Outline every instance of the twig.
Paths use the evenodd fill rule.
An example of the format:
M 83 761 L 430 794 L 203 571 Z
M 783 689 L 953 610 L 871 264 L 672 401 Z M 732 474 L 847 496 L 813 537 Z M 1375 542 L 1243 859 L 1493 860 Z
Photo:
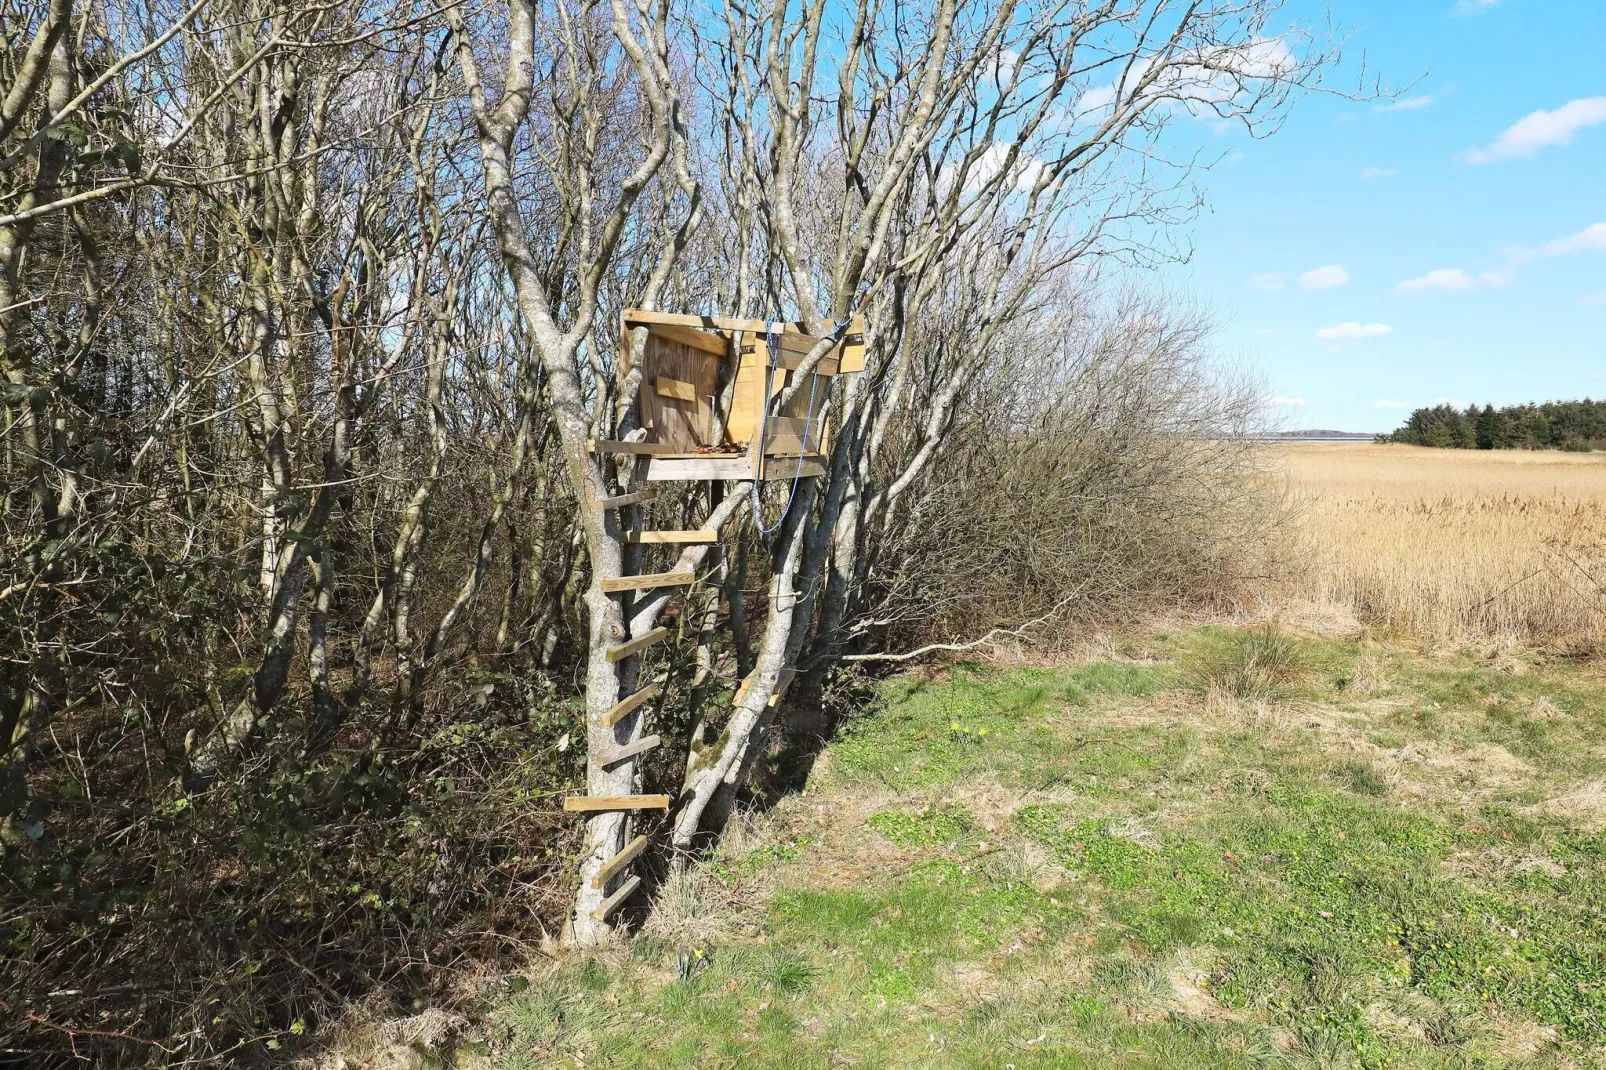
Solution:
M 75 1057 L 82 1058 L 76 1050 L 76 1039 L 81 1036 L 95 1037 L 128 1041 L 158 1048 L 169 1055 L 177 1054 L 179 1048 L 170 1048 L 158 1041 L 132 1035 L 127 1029 L 114 1031 L 89 1028 L 74 1028 L 55 1023 L 32 1011 L 25 1011 L 24 1016 L 28 1021 L 45 1028 L 65 1034 L 71 1038 Z M 0 1007 L 8 1011 L 12 1009 L 4 999 L 0 999 Z

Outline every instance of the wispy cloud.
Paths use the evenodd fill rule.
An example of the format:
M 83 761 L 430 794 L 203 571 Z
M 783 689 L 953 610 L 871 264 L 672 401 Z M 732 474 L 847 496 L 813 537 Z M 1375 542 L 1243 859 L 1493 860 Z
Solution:
M 1349 321 L 1339 324 L 1318 329 L 1315 333 L 1316 340 L 1339 343 L 1340 342 L 1365 340 L 1383 337 L 1393 333 L 1393 327 L 1387 324 L 1377 323 L 1364 324 L 1354 321 Z
M 1372 407 L 1376 409 L 1399 411 L 1408 409 L 1410 406 L 1405 402 L 1393 400 L 1384 399 L 1372 401 Z
M 1407 97 L 1374 106 L 1374 111 L 1381 112 L 1415 111 L 1425 109 L 1432 106 L 1437 98 L 1434 94 L 1422 94 L 1414 97 Z
M 1457 409 L 1463 409 L 1467 407 L 1468 403 L 1464 400 L 1456 399 L 1442 396 L 1434 399 L 1432 403 L 1433 406 L 1447 405 Z
M 1534 156 L 1544 148 L 1569 145 L 1575 135 L 1580 131 L 1606 122 L 1606 95 L 1574 100 L 1553 111 L 1539 110 L 1524 117 L 1501 133 L 1488 148 L 1471 150 L 1465 157 L 1468 162 L 1479 164 Z
M 1511 250 L 1511 254 L 1520 261 L 1525 261 L 1571 255 L 1587 252 L 1606 252 L 1606 221 L 1592 225 L 1572 235 L 1553 240 L 1535 248 Z
M 1304 407 L 1309 403 L 1301 396 L 1281 396 L 1273 395 L 1263 399 L 1267 405 L 1278 407 L 1290 407 L 1297 408 Z
M 1483 13 L 1499 5 L 1503 0 L 1459 0 L 1451 13 L 1458 15 L 1471 15 Z
M 1492 289 L 1503 286 L 1509 281 L 1508 277 L 1496 272 L 1482 272 L 1474 276 L 1460 268 L 1432 270 L 1421 276 L 1405 280 L 1398 284 L 1397 290 L 1402 293 L 1440 292 L 1444 293 L 1467 292 Z
M 1373 166 L 1368 166 L 1361 172 L 1361 180 L 1366 181 L 1398 176 L 1398 169 Z
M 1586 295 L 1580 298 L 1580 304 L 1587 307 L 1606 307 L 1606 292 L 1602 292 Z
M 1298 281 L 1301 288 L 1308 291 L 1317 291 L 1330 289 L 1346 285 L 1350 280 L 1350 275 L 1342 265 L 1324 265 L 1301 274 Z
M 1277 292 L 1286 288 L 1286 279 L 1281 273 L 1266 272 L 1257 274 L 1248 279 L 1245 285 L 1246 289 L 1259 292 Z

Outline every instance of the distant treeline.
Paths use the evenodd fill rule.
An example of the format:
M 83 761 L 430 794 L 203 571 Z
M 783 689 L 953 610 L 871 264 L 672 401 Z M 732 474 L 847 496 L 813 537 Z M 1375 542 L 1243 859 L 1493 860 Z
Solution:
M 1377 436 L 1379 441 L 1448 448 L 1481 449 L 1556 449 L 1582 452 L 1606 448 L 1606 402 L 1587 399 L 1501 407 L 1472 405 L 1461 411 L 1447 404 L 1417 409 L 1398 430 Z

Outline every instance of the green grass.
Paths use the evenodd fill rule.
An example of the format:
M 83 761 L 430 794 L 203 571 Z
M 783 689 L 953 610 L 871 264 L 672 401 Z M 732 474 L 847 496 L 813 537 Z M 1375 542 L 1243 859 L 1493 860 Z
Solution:
M 727 935 L 695 948 L 649 934 L 635 937 L 629 957 L 566 960 L 500 1000 L 487 1014 L 487 1056 L 499 1067 L 1263 1067 L 1575 1067 L 1606 1061 L 1606 834 L 1552 817 L 1540 804 L 1601 773 L 1606 744 L 1606 688 L 1565 663 L 1502 674 L 1470 653 L 1436 659 L 1284 635 L 1213 628 L 1152 636 L 1147 659 L 1052 670 L 996 670 L 976 664 L 888 683 L 879 702 L 834 742 L 803 799 L 783 800 L 763 841 L 708 867 L 741 904 Z M 1211 688 L 1255 705 L 1236 714 L 1200 696 Z

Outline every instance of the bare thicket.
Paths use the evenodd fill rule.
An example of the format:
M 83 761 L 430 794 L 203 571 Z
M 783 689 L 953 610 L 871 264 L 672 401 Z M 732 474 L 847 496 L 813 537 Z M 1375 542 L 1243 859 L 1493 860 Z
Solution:
M 1267 131 L 1330 61 L 1321 41 L 1278 22 L 1278 0 L 933 0 L 675 8 L 655 0 L 492 0 L 476 7 L 397 0 L 0 1 L 0 743 L 0 979 L 4 1046 L 50 1060 L 172 1065 L 260 1057 L 374 986 L 427 986 L 460 961 L 500 955 L 549 926 L 584 944 L 608 938 L 590 879 L 630 832 L 646 831 L 674 866 L 714 833 L 767 749 L 828 730 L 819 700 L 844 661 L 1048 616 L 1222 593 L 1241 575 L 1256 521 L 1246 503 L 1248 393 L 1211 372 L 1197 318 L 1097 294 L 1097 264 L 1165 259 L 1192 208 L 1201 118 Z M 821 400 L 834 430 L 826 476 L 766 484 L 687 484 L 651 504 L 649 524 L 720 527 L 722 543 L 670 550 L 621 540 L 637 516 L 593 503 L 636 488 L 637 469 L 590 448 L 637 432 L 636 383 L 617 362 L 624 307 L 732 314 L 795 322 L 822 339 L 799 378 L 863 315 L 868 370 L 833 380 Z M 621 813 L 565 823 L 556 801 L 581 785 L 595 795 L 666 789 L 676 800 L 666 821 L 632 830 Z M 644 734 L 646 711 L 605 727 L 601 714 L 648 679 L 665 687 L 650 728 L 675 745 L 603 769 L 589 758 Z M 701 577 L 685 597 L 605 595 L 601 580 L 675 565 Z M 608 662 L 604 650 L 657 624 L 675 633 L 650 656 Z

